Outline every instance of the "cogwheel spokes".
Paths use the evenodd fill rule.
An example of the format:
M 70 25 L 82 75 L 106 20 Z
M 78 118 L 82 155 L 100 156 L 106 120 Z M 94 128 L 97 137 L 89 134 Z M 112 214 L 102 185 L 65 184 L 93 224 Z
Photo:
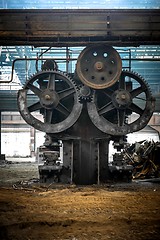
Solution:
M 102 131 L 109 134 L 114 135 L 125 135 L 129 133 L 137 131 L 145 127 L 149 121 L 153 113 L 155 105 L 155 101 L 152 95 L 149 87 L 146 81 L 141 77 L 137 74 L 132 72 L 126 71 L 122 71 L 119 81 L 109 88 L 100 90 L 94 92 L 93 101 L 87 103 L 88 112 L 91 119 L 94 124 Z
M 18 91 L 18 107 L 21 114 L 25 121 L 30 125 L 41 131 L 49 133 L 57 133 L 65 130 L 73 125 L 77 120 L 82 110 L 82 105 L 83 104 L 79 103 L 77 86 L 69 76 L 59 71 L 55 70 L 48 70 L 39 72 L 32 76 L 25 84 L 23 89 Z M 43 118 L 36 117 L 36 113 L 38 110 L 43 116 Z

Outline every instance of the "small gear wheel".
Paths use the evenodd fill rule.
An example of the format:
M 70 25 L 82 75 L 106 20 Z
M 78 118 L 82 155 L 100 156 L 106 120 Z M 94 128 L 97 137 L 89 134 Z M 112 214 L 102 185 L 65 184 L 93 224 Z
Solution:
M 81 85 L 79 88 L 79 100 L 82 104 L 84 102 L 88 102 L 92 101 L 92 95 L 93 97 L 92 89 L 89 87 L 85 85 Z
M 49 70 L 56 70 L 57 71 L 58 70 L 58 66 L 56 62 L 53 60 L 49 59 L 47 60 L 43 63 L 42 68 L 41 66 L 42 71 Z

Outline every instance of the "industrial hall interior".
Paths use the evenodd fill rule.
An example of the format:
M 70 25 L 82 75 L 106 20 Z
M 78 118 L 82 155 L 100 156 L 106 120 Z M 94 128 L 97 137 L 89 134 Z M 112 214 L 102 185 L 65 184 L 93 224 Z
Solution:
M 0 0 L 0 239 L 12 240 L 16 239 L 85 240 L 127 239 L 144 240 L 158 240 L 160 235 L 160 132 L 160 0 L 117 0 L 113 1 L 109 0 L 49 0 Z

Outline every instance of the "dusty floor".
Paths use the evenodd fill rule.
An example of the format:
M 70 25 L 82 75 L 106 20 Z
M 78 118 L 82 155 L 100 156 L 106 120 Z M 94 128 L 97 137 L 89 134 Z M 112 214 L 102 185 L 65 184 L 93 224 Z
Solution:
M 160 183 L 135 182 L 128 184 L 111 184 L 99 186 L 49 185 L 40 185 L 29 180 L 38 177 L 37 165 L 32 163 L 24 163 L 22 164 L 12 164 L 0 166 L 0 240 L 6 239 L 11 240 L 55 240 L 100 240 L 105 240 L 110 239 L 115 240 L 119 239 L 128 240 L 156 240 L 160 239 Z

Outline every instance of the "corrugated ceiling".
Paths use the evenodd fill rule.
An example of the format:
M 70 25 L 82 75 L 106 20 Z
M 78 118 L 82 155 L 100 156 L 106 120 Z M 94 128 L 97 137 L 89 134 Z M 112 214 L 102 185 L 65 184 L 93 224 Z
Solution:
M 159 0 L 107 0 L 57 0 L 22 0 L 24 1 L 18 0 L 1 0 L 0 3 L 0 8 L 9 9 L 75 9 L 79 8 L 80 9 L 88 9 L 92 8 L 99 9 L 97 8 L 106 9 L 158 9 L 160 8 L 160 4 Z

